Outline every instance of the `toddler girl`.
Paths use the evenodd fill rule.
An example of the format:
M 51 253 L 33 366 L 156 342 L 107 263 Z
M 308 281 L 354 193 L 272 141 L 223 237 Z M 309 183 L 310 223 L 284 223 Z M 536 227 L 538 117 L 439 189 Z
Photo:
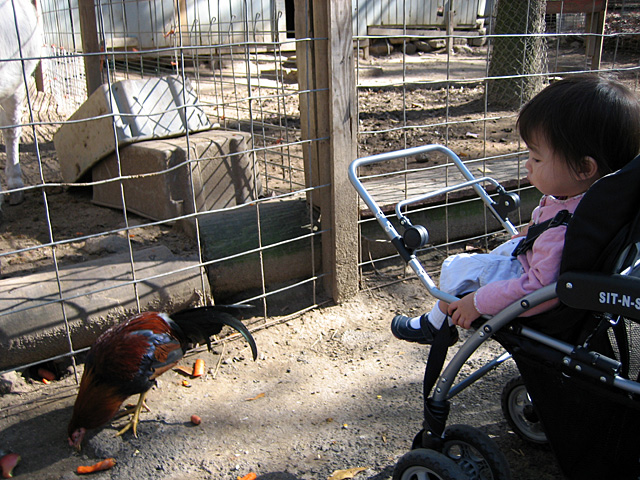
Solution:
M 531 222 L 519 235 L 487 254 L 458 254 L 447 258 L 441 267 L 440 290 L 462 298 L 450 304 L 439 300 L 428 314 L 413 319 L 399 314 L 392 320 L 391 331 L 398 339 L 425 344 L 432 343 L 435 335 L 449 316 L 451 344 L 457 341 L 457 325 L 466 329 L 481 315 L 494 315 L 526 295 L 556 281 L 558 277 L 567 221 L 590 186 L 601 177 L 618 170 L 640 153 L 640 104 L 635 94 L 619 82 L 593 74 L 572 76 L 551 84 L 529 101 L 520 112 L 517 122 L 518 132 L 530 151 L 526 166 L 529 182 L 544 195 L 533 212 Z M 552 308 L 558 300 L 551 300 L 529 310 L 522 316 L 529 316 Z M 539 225 L 550 219 L 553 223 L 545 229 Z M 529 232 L 526 244 L 519 244 Z

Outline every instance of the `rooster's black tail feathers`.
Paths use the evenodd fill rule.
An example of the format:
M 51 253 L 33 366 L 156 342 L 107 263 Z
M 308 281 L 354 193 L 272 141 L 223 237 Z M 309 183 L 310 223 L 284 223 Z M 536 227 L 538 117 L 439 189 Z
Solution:
M 249 331 L 242 322 L 229 313 L 241 306 L 208 306 L 192 308 L 184 310 L 171 314 L 170 317 L 179 327 L 188 342 L 191 343 L 207 344 L 211 349 L 210 337 L 220 333 L 222 329 L 225 325 L 232 327 L 244 336 L 250 346 L 254 361 L 257 357 L 257 347 L 254 339 Z

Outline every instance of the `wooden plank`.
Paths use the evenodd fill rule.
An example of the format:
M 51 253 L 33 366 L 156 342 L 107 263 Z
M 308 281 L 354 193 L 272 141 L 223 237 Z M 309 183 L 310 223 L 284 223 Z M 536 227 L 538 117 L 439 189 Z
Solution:
M 329 29 L 328 10 L 329 4 L 322 5 L 312 1 L 309 6 L 313 9 L 313 24 L 315 61 L 314 65 L 315 93 L 315 110 L 314 114 L 316 123 L 315 138 L 314 142 L 317 146 L 317 157 L 312 164 L 314 182 L 314 186 L 330 184 L 331 180 L 331 155 L 330 142 L 334 140 L 330 138 L 331 132 L 330 102 L 335 93 L 330 91 L 329 76 L 331 67 L 329 53 Z M 319 205 L 322 212 L 329 212 L 331 208 L 331 199 L 328 189 L 322 188 L 311 193 L 320 201 L 313 200 L 314 205 Z
M 320 251 L 320 236 L 310 236 L 317 226 L 317 217 L 310 209 L 303 197 L 298 199 L 278 200 L 249 204 L 237 209 L 215 211 L 200 218 L 200 237 L 204 262 L 210 262 L 206 268 L 212 294 L 217 302 L 252 289 L 260 290 L 264 287 L 267 291 L 277 285 L 287 284 L 310 277 L 320 269 L 320 255 L 312 253 L 312 248 Z M 264 249 L 260 252 L 246 253 L 260 248 Z
M 86 54 L 99 53 L 100 51 L 94 3 L 93 0 L 78 0 L 82 45 L 82 51 Z M 84 58 L 87 92 L 88 97 L 102 84 L 101 59 L 99 55 L 85 55 Z
M 413 37 L 443 38 L 447 34 L 446 30 L 434 28 L 403 28 L 403 26 L 367 26 L 367 35 L 374 36 L 393 37 L 405 35 Z M 463 30 L 453 28 L 452 33 L 454 35 L 462 35 L 470 37 L 479 36 L 479 32 L 476 30 Z
M 394 174 L 366 179 L 362 179 L 364 186 L 385 213 L 392 212 L 399 201 L 436 191 L 442 188 L 464 182 L 463 176 L 455 166 L 443 167 L 413 171 L 406 174 Z M 522 164 L 512 160 L 497 159 L 481 163 L 467 165 L 473 175 L 478 178 L 485 176 L 493 178 L 507 189 L 530 184 L 526 178 L 527 173 Z M 476 194 L 470 188 L 452 195 L 458 197 L 472 197 Z M 366 217 L 371 214 L 363 202 L 360 207 L 362 216 Z M 441 202 L 444 198 L 435 198 L 425 203 L 430 204 Z M 491 191 L 491 185 L 486 185 L 487 190 Z
M 315 114 L 316 110 L 316 93 L 317 88 L 315 75 L 316 53 L 314 38 L 313 17 L 313 9 L 310 0 L 295 0 L 295 20 L 296 52 L 299 90 L 299 104 L 301 124 L 301 138 L 309 142 L 302 146 L 305 174 L 305 183 L 307 187 L 317 184 L 317 171 L 318 145 L 313 139 L 317 138 L 317 126 Z M 307 194 L 309 202 L 315 205 L 320 206 L 320 196 L 311 192 Z
M 546 7 L 546 14 L 557 14 L 564 13 L 562 14 L 575 13 L 589 13 L 605 11 L 606 9 L 607 0 L 547 0 Z
M 594 35 L 588 35 L 586 41 L 586 55 L 591 57 L 591 70 L 600 70 L 602 52 L 603 38 L 605 26 L 607 4 L 607 0 L 605 0 L 604 10 L 599 12 L 589 13 L 586 16 L 586 28 L 589 33 L 596 34 Z

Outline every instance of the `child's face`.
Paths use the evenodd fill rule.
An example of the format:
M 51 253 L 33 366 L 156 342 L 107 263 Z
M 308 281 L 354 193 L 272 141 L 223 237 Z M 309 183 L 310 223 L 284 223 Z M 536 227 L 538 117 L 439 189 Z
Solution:
M 533 139 L 534 141 L 527 145 L 530 152 L 529 157 L 525 165 L 528 172 L 527 178 L 540 192 L 546 195 L 551 195 L 555 197 L 571 197 L 585 192 L 594 180 L 587 180 L 578 176 L 567 164 L 562 157 L 555 153 L 543 136 L 539 135 L 534 135 Z

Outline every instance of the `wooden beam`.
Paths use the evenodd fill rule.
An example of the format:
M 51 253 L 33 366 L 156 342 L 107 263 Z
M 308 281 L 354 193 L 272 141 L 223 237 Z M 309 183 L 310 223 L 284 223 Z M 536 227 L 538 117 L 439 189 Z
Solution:
M 583 13 L 600 12 L 606 10 L 606 5 L 608 0 L 547 0 L 546 7 L 546 14 L 556 14 Z
M 325 288 L 335 301 L 339 302 L 352 296 L 358 291 L 358 254 L 357 195 L 347 178 L 348 165 L 356 156 L 356 101 L 354 60 L 351 19 L 351 3 L 344 0 L 329 0 L 325 2 L 314 2 L 310 0 L 295 0 L 295 10 L 298 72 L 300 95 L 300 106 L 302 139 L 309 142 L 303 146 L 306 186 L 313 189 L 307 194 L 308 202 L 321 211 L 322 246 L 323 272 L 331 274 L 325 277 Z
M 98 35 L 94 1 L 92 0 L 78 0 L 82 45 L 83 54 L 100 53 L 100 46 L 98 40 Z M 87 96 L 90 96 L 102 83 L 101 59 L 99 55 L 85 55 L 84 59 L 87 90 Z
M 309 143 L 303 144 L 303 154 L 306 186 L 310 188 L 315 186 L 322 185 L 319 159 L 322 154 L 328 155 L 326 148 L 326 141 L 318 141 L 319 138 L 326 138 L 329 134 L 326 123 L 319 123 L 318 112 L 323 109 L 318 105 L 323 103 L 328 109 L 326 97 L 328 90 L 328 84 L 326 74 L 327 63 L 326 40 L 324 47 L 317 38 L 322 37 L 326 38 L 327 32 L 321 33 L 322 23 L 316 25 L 316 9 L 311 0 L 295 0 L 295 7 L 296 52 L 299 92 L 299 102 L 302 138 Z M 307 199 L 314 207 L 321 208 L 323 191 L 318 189 L 307 192 Z
M 608 0 L 548 0 L 546 4 L 546 14 L 553 14 L 585 13 L 585 30 L 587 34 L 585 41 L 586 56 L 591 58 L 591 70 L 600 70 L 605 21 L 608 4 Z
M 358 204 L 357 193 L 349 181 L 347 174 L 349 165 L 357 156 L 357 97 L 355 79 L 352 21 L 352 1 L 330 0 L 326 3 L 328 7 L 329 69 L 329 93 L 331 102 L 329 111 L 331 159 L 330 165 L 332 210 L 330 219 L 332 231 L 332 245 L 328 246 L 332 251 L 327 252 L 323 242 L 323 256 L 331 254 L 334 268 L 333 299 L 339 302 L 356 294 L 359 286 L 358 271 L 359 246 L 358 237 Z
M 603 39 L 608 0 L 604 0 L 603 10 L 596 12 L 586 14 L 585 25 L 587 32 L 594 35 L 587 35 L 586 44 L 586 55 L 591 58 L 591 70 L 599 70 L 601 65 Z

